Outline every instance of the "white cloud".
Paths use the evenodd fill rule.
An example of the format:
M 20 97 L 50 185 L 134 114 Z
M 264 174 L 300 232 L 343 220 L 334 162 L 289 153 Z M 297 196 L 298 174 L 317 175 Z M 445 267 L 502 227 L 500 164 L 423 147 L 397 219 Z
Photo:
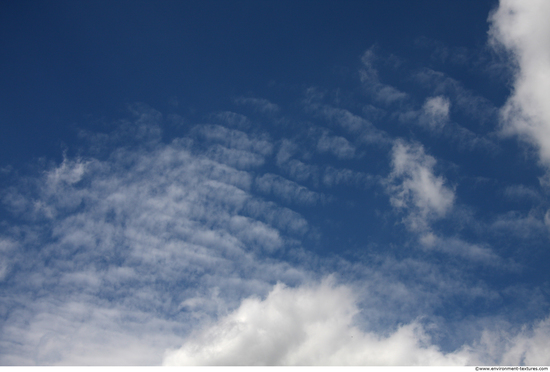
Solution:
M 387 180 L 387 191 L 390 195 L 391 204 L 396 208 L 405 210 L 408 214 L 406 221 L 409 228 L 416 231 L 426 230 L 429 226 L 429 221 L 435 219 L 443 217 L 452 207 L 455 198 L 454 191 L 445 185 L 444 178 L 435 176 L 433 171 L 436 161 L 432 156 L 427 155 L 421 145 L 411 144 L 398 140 L 394 145 L 392 152 L 392 171 Z
M 440 134 L 449 122 L 449 113 L 451 104 L 449 98 L 442 96 L 437 96 L 433 97 L 428 97 L 420 110 L 412 110 L 397 114 L 399 119 L 399 120 L 406 123 L 411 122 L 417 125 L 419 125 L 432 132 Z
M 9 239 L 2 239 L 0 236 L 0 283 L 4 280 L 9 273 L 12 266 L 12 262 L 17 251 L 17 244 L 13 240 Z
M 362 188 L 370 186 L 373 184 L 376 177 L 362 172 L 358 172 L 348 169 L 338 169 L 331 166 L 327 166 L 324 170 L 322 178 L 322 182 L 325 186 L 330 187 L 341 184 L 346 185 L 358 187 Z
M 251 124 L 250 120 L 245 116 L 241 114 L 229 111 L 219 112 L 214 114 L 208 115 L 209 119 L 221 122 L 223 125 L 241 130 L 245 130 L 250 128 Z
M 219 145 L 214 145 L 209 148 L 205 154 L 206 156 L 215 161 L 221 163 L 240 169 L 244 169 L 257 168 L 265 163 L 265 158 L 261 155 L 256 153 L 235 149 L 229 148 Z
M 160 365 L 163 350 L 183 341 L 174 331 L 181 327 L 177 322 L 159 318 L 149 312 L 110 304 L 106 300 L 102 303 L 91 302 L 84 296 L 74 296 L 64 299 L 42 298 L 36 299 L 31 307 L 21 308 L 9 314 L 9 321 L 2 327 L 2 365 Z
M 534 189 L 530 187 L 521 184 L 519 185 L 514 185 L 506 187 L 503 192 L 505 196 L 511 200 L 516 201 L 541 201 L 541 195 Z
M 298 283 L 309 275 L 305 271 L 269 257 L 272 252 L 297 246 L 295 238 L 308 231 L 308 223 L 297 213 L 250 194 L 255 175 L 228 165 L 231 159 L 219 162 L 212 152 L 220 143 L 235 151 L 238 159 L 271 153 L 271 142 L 221 127 L 204 127 L 201 134 L 210 139 L 206 146 L 196 148 L 191 140 L 175 140 L 169 144 L 147 139 L 147 146 L 129 144 L 115 149 L 104 159 L 66 160 L 37 177 L 21 180 L 21 184 L 33 186 L 9 189 L 3 198 L 22 221 L 19 225 L 4 228 L 0 237 L 0 277 L 10 279 L 10 286 L 0 297 L 3 330 L 0 336 L 0 363 L 5 364 L 158 364 L 163 350 L 181 344 L 181 337 L 203 319 L 195 316 L 201 312 L 205 318 L 218 316 L 217 312 L 236 307 L 243 296 L 266 293 L 275 281 Z M 145 125 L 156 125 L 152 119 L 137 130 L 139 135 L 158 131 Z M 222 306 L 211 306 L 212 291 L 217 288 Z M 193 309 L 179 305 L 189 299 L 195 299 Z M 115 133 L 118 142 L 122 141 L 123 135 Z M 94 137 L 97 144 L 103 137 Z
M 317 143 L 317 147 L 318 151 L 323 152 L 330 152 L 340 159 L 350 159 L 354 157 L 356 152 L 355 148 L 349 141 L 342 137 L 338 136 L 330 136 L 326 133 L 322 133 L 324 134 L 319 139 Z
M 502 47 L 509 53 L 515 66 L 512 93 L 502 110 L 503 131 L 507 134 L 514 134 L 534 145 L 538 150 L 541 163 L 548 167 L 550 166 L 550 107 L 548 103 L 550 99 L 550 32 L 550 2 L 543 0 L 501 0 L 498 8 L 490 17 L 491 27 L 489 32 L 493 46 Z
M 387 133 L 377 128 L 368 120 L 345 109 L 335 107 L 321 103 L 321 98 L 316 90 L 311 88 L 308 91 L 307 99 L 305 100 L 306 110 L 340 127 L 352 135 L 355 139 L 354 144 L 373 144 L 384 145 L 390 142 Z
M 232 129 L 217 125 L 201 125 L 194 128 L 192 131 L 208 141 L 220 143 L 229 148 L 240 150 L 253 152 L 265 156 L 272 154 L 273 146 L 269 140 L 261 136 L 260 137 L 250 136 L 246 133 L 238 130 Z
M 528 365 L 550 365 L 550 356 L 547 351 L 550 347 L 550 319 L 547 319 L 540 322 L 533 327 L 532 331 L 523 330 L 520 334 L 516 335 L 512 340 L 511 345 L 500 363 L 510 365 L 517 365 L 521 364 Z
M 385 181 L 386 190 L 390 195 L 390 201 L 393 207 L 406 213 L 403 221 L 409 230 L 419 233 L 419 242 L 425 250 L 435 250 L 472 261 L 500 267 L 517 268 L 512 264 L 507 264 L 486 244 L 469 243 L 457 237 L 451 237 L 439 236 L 432 231 L 432 223 L 444 217 L 452 210 L 455 198 L 454 190 L 447 186 L 444 177 L 434 175 L 434 168 L 437 162 L 432 156 L 425 154 L 424 149 L 421 145 L 407 143 L 401 140 L 397 140 L 392 151 L 392 172 Z
M 507 331 L 484 330 L 479 341 L 473 344 L 472 347 L 486 361 L 485 364 L 513 365 L 542 366 L 550 364 L 550 357 L 546 351 L 550 346 L 550 318 L 548 318 L 537 322 L 531 326 L 525 325 L 519 331 L 513 332 Z
M 427 69 L 413 75 L 414 80 L 430 90 L 432 95 L 426 99 L 422 107 L 416 110 L 408 110 L 394 114 L 402 123 L 413 123 L 426 129 L 432 135 L 447 139 L 457 144 L 459 150 L 464 151 L 480 150 L 493 154 L 500 149 L 494 140 L 495 136 L 493 132 L 492 122 L 496 117 L 497 110 L 490 101 L 464 88 L 461 83 L 449 77 L 444 73 Z M 471 119 L 460 124 L 450 119 L 450 108 Z
M 390 105 L 394 103 L 398 103 L 408 98 L 408 95 L 392 86 L 382 83 L 378 75 L 378 72 L 374 66 L 377 57 L 374 51 L 374 47 L 370 47 L 363 55 L 361 60 L 363 64 L 363 69 L 360 70 L 360 78 L 366 90 L 372 94 L 376 100 L 387 105 Z
M 250 105 L 254 107 L 259 111 L 263 113 L 270 114 L 274 114 L 280 111 L 279 106 L 273 103 L 266 99 L 259 98 L 245 97 L 240 97 L 234 100 L 238 104 L 243 104 Z
M 437 236 L 431 232 L 427 232 L 420 236 L 420 241 L 427 250 L 437 250 L 453 256 L 461 257 L 470 261 L 481 263 L 491 266 L 498 266 L 502 267 L 506 266 L 510 269 L 517 269 L 517 265 L 506 265 L 503 259 L 496 254 L 494 252 L 490 247 L 483 244 L 470 243 L 458 238 L 444 238 Z
M 305 284 L 294 289 L 278 283 L 264 299 L 253 297 L 243 300 L 237 309 L 220 318 L 215 322 L 198 329 L 177 349 L 167 350 L 163 365 L 407 365 L 547 365 L 550 361 L 546 351 L 550 344 L 550 318 L 527 325 L 516 331 L 510 330 L 510 324 L 498 322 L 486 329 L 480 324 L 479 337 L 446 353 L 434 344 L 427 330 L 438 326 L 421 324 L 419 320 L 399 325 L 393 330 L 380 332 L 369 330 L 359 324 L 358 320 L 377 322 L 372 315 L 378 310 L 376 301 L 378 297 L 368 296 L 362 302 L 362 306 L 371 301 L 375 303 L 375 308 L 363 308 L 364 314 L 360 314 L 356 292 L 348 286 L 335 284 L 331 276 L 318 284 Z M 409 295 L 405 289 L 394 283 L 394 287 L 385 287 L 397 296 Z M 462 288 L 474 296 L 480 288 Z M 452 288 L 441 288 L 442 291 L 457 291 Z M 435 273 L 427 271 L 428 278 Z
M 450 77 L 444 73 L 439 71 L 435 71 L 431 69 L 425 68 L 412 76 L 413 79 L 431 91 L 433 96 L 443 96 L 448 98 L 453 104 L 454 109 L 461 112 L 477 123 L 481 124 L 475 128 L 481 130 L 486 122 L 494 118 L 497 110 L 491 102 L 484 97 L 477 95 L 473 92 L 465 88 L 462 83 Z
M 272 194 L 284 201 L 288 203 L 293 202 L 306 205 L 314 205 L 319 201 L 323 199 L 321 195 L 308 189 L 305 187 L 275 174 L 265 174 L 255 179 L 255 185 L 259 191 L 265 194 Z
M 294 142 L 287 139 L 283 139 L 276 157 L 276 162 L 277 166 L 293 179 L 299 182 L 312 181 L 314 184 L 318 184 L 319 173 L 318 165 L 305 163 L 292 157 L 297 155 L 299 151 L 298 145 Z
M 449 119 L 450 103 L 449 99 L 445 97 L 441 96 L 427 98 L 422 108 L 422 114 L 419 120 L 420 124 L 426 126 L 431 129 L 435 129 L 443 127 Z
M 278 166 L 281 166 L 287 162 L 295 155 L 298 150 L 298 146 L 292 141 L 284 138 L 281 142 L 279 150 L 276 156 L 276 162 Z
M 491 230 L 496 233 L 501 235 L 510 237 L 515 236 L 520 238 L 525 242 L 538 239 L 547 235 L 547 227 L 545 223 L 545 219 L 544 212 L 534 209 L 525 215 L 521 213 L 513 211 L 508 212 L 497 217 L 490 226 Z
M 469 363 L 467 351 L 445 354 L 433 345 L 421 326 L 417 323 L 400 326 L 395 332 L 387 336 L 363 331 L 354 324 L 354 316 L 359 312 L 353 292 L 345 286 L 336 286 L 328 279 L 320 284 L 291 288 L 277 284 L 265 299 L 251 298 L 243 301 L 239 308 L 214 324 L 196 333 L 179 349 L 168 352 L 164 361 L 164 365 L 457 365 Z

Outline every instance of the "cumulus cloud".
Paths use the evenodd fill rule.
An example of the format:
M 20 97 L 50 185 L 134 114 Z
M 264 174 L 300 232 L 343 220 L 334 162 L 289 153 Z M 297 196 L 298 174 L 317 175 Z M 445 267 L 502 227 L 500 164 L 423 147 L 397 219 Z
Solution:
M 291 288 L 277 284 L 265 299 L 251 298 L 243 301 L 239 308 L 214 324 L 196 333 L 179 349 L 168 352 L 164 361 L 164 365 L 457 365 L 469 363 L 468 354 L 462 351 L 446 354 L 433 345 L 421 326 L 417 323 L 400 326 L 395 332 L 387 336 L 363 331 L 354 323 L 354 316 L 359 312 L 354 294 L 347 286 L 335 286 L 329 279 L 320 284 Z
M 524 329 L 512 339 L 501 362 L 502 364 L 515 365 L 523 364 L 526 365 L 550 365 L 550 356 L 546 351 L 550 346 L 550 318 L 539 322 L 530 330 Z
M 543 0 L 501 0 L 498 8 L 490 17 L 491 27 L 489 33 L 493 47 L 504 48 L 512 60 L 514 78 L 511 95 L 502 109 L 501 113 L 504 133 L 516 135 L 535 146 L 538 151 L 540 160 L 546 167 L 550 166 L 550 107 L 548 103 L 550 99 L 550 32 L 550 25 L 547 20 L 550 16 L 550 2 Z
M 536 322 L 532 325 L 525 325 L 519 331 L 491 330 L 484 330 L 479 340 L 471 346 L 479 356 L 477 359 L 483 361 L 487 364 L 514 365 L 527 365 L 535 366 L 548 365 L 550 362 L 550 357 L 546 351 L 550 345 L 550 317 Z
M 163 365 L 380 365 L 469 365 L 492 364 L 515 365 L 546 365 L 550 360 L 545 352 L 550 342 L 549 332 L 550 320 L 546 319 L 518 331 L 502 330 L 483 330 L 479 338 L 470 344 L 464 344 L 453 351 L 445 352 L 434 344 L 425 326 L 417 320 L 400 325 L 390 332 L 380 333 L 366 330 L 357 322 L 360 311 L 356 294 L 349 286 L 335 284 L 330 276 L 318 284 L 307 284 L 293 288 L 280 284 L 275 285 L 265 298 L 253 297 L 244 300 L 238 308 L 215 322 L 197 330 L 177 349 L 169 350 L 165 355 Z

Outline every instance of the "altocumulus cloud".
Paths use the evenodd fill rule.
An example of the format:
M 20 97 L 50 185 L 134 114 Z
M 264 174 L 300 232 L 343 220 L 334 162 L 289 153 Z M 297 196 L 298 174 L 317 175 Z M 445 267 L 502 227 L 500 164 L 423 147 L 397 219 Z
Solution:
M 195 155 L 190 148 L 192 139 L 176 140 L 166 145 L 150 134 L 160 133 L 150 110 L 136 114 L 135 129 L 128 142 L 136 141 L 136 133 L 147 133 L 147 144 L 118 148 L 105 159 L 67 159 L 38 178 L 21 180 L 21 187 L 8 190 L 3 197 L 4 202 L 23 223 L 6 229 L 2 242 L 2 277 L 11 289 L 3 293 L 3 363 L 147 364 L 160 362 L 163 349 L 180 339 L 177 330 L 193 323 L 196 314 L 215 314 L 218 310 L 212 288 L 238 301 L 240 296 L 266 292 L 275 279 L 297 284 L 308 275 L 282 262 L 258 262 L 255 256 L 280 250 L 286 242 L 307 233 L 308 224 L 298 213 L 253 196 L 249 193 L 254 181 L 252 174 L 212 160 L 210 149 Z M 189 319 L 180 319 L 180 303 L 189 298 L 201 298 L 205 311 L 186 312 Z M 255 140 L 236 134 L 231 140 L 234 148 L 254 150 Z M 24 192 L 23 184 L 28 184 L 28 193 Z M 114 133 L 120 139 L 126 134 Z
M 339 259 L 319 260 L 302 249 L 300 243 L 311 231 L 310 225 L 300 213 L 252 194 L 255 188 L 281 196 L 290 205 L 307 200 L 306 207 L 317 202 L 318 194 L 295 182 L 269 173 L 257 177 L 258 168 L 239 169 L 240 162 L 219 161 L 211 156 L 211 148 L 221 146 L 259 156 L 276 164 L 280 153 L 273 152 L 267 135 L 253 136 L 228 128 L 206 126 L 192 130 L 192 135 L 163 144 L 159 124 L 163 116 L 145 106 L 133 111 L 135 118 L 109 136 L 88 135 L 94 149 L 106 148 L 113 137 L 119 145 L 98 156 L 68 158 L 37 177 L 20 178 L 18 187 L 4 191 L 3 201 L 20 222 L 5 228 L 2 239 L 2 277 L 9 288 L 2 294 L 2 364 L 231 364 L 280 365 L 305 364 L 338 365 L 374 364 L 378 365 L 512 363 L 541 361 L 538 346 L 547 342 L 545 321 L 525 331 L 502 334 L 488 329 L 457 348 L 446 350 L 433 341 L 434 329 L 426 319 L 444 298 L 459 296 L 467 301 L 498 296 L 491 289 L 468 284 L 459 276 L 427 261 L 385 259 L 371 267 Z M 444 216 L 452 207 L 454 195 L 432 171 L 435 162 L 420 146 L 396 140 L 392 151 L 393 169 L 389 179 L 400 179 L 393 189 L 394 204 L 425 223 Z M 279 258 L 298 254 L 301 259 L 293 264 Z M 209 140 L 197 146 L 199 132 Z M 335 270 L 344 274 L 322 278 Z M 399 308 L 417 309 L 402 313 Z

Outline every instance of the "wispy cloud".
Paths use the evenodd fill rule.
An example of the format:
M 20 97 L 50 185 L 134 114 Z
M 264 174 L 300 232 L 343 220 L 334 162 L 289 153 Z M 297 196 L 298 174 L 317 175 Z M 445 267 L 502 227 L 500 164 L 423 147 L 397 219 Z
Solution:
M 249 194 L 254 182 L 253 175 L 212 159 L 210 149 L 194 150 L 192 141 L 175 141 L 169 144 L 148 142 L 150 147 L 132 146 L 115 149 L 107 159 L 67 159 L 38 178 L 21 182 L 34 182 L 36 192 L 12 189 L 3 199 L 24 222 L 20 227 L 4 230 L 2 241 L 2 278 L 10 283 L 10 290 L 2 294 L 3 312 L 2 362 L 9 364 L 158 364 L 163 350 L 181 343 L 178 327 L 184 331 L 196 323 L 193 317 L 197 310 L 181 312 L 180 304 L 191 298 L 210 298 L 211 288 L 220 288 L 221 298 L 228 307 L 236 306 L 241 296 L 266 292 L 277 279 L 297 283 L 304 279 L 305 273 L 279 261 L 268 262 L 258 257 L 295 245 L 294 238 L 307 231 L 307 223 L 299 214 Z M 202 133 L 214 142 L 222 141 L 245 154 L 271 153 L 267 142 L 255 141 L 240 133 L 213 127 Z M 214 310 L 205 303 L 204 315 Z M 147 124 L 155 127 L 155 120 Z
M 274 114 L 279 113 L 280 109 L 278 105 L 273 103 L 268 100 L 263 98 L 244 97 L 240 97 L 235 99 L 235 103 L 243 105 L 249 105 L 253 107 L 260 112 L 266 114 Z
M 386 189 L 390 196 L 391 203 L 395 208 L 405 210 L 407 214 L 405 221 L 408 227 L 415 231 L 423 231 L 429 229 L 429 224 L 432 220 L 443 217 L 452 208 L 455 198 L 454 191 L 446 185 L 444 178 L 434 175 L 434 168 L 436 161 L 432 156 L 425 154 L 424 149 L 421 145 L 408 143 L 398 139 L 394 145 L 392 152 L 392 171 L 387 180 Z
M 375 48 L 371 46 L 363 55 L 361 59 L 363 67 L 360 71 L 360 78 L 366 91 L 373 95 L 375 100 L 384 104 L 387 105 L 395 104 L 407 99 L 408 95 L 406 93 L 399 90 L 393 86 L 381 82 L 378 71 L 375 67 L 375 63 L 377 56 L 375 52 Z

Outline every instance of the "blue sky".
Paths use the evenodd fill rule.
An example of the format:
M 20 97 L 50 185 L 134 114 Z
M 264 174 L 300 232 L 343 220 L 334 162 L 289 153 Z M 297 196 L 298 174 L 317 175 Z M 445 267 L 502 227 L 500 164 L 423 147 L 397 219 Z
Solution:
M 180 365 L 403 365 L 550 364 L 549 263 L 550 112 L 547 105 L 550 70 L 549 4 L 541 0 L 463 1 L 391 1 L 377 2 L 342 1 L 60 2 L 5 2 L 0 13 L 0 83 L 0 364 L 5 365 Z

